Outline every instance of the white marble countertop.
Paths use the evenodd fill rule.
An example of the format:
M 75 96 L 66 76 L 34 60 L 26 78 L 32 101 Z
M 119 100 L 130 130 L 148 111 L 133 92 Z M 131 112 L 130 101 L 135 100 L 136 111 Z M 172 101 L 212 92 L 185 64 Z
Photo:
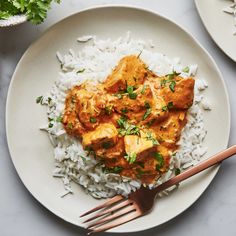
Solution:
M 113 3 L 118 4 L 125 4 L 143 6 L 164 14 L 184 27 L 195 36 L 214 58 L 220 69 L 226 82 L 229 91 L 232 113 L 231 135 L 229 145 L 236 144 L 236 105 L 235 107 L 236 99 L 236 64 L 227 57 L 214 43 L 204 28 L 202 23 L 197 13 L 193 0 L 121 0 L 62 0 L 62 4 L 58 6 L 54 5 L 47 19 L 43 24 L 36 26 L 26 23 L 13 28 L 0 29 L 0 178 L 1 182 L 0 203 L 0 236 L 16 236 L 20 235 L 29 236 L 43 236 L 41 235 L 62 236 L 85 235 L 85 231 L 77 227 L 63 221 L 51 213 L 39 204 L 29 193 L 25 188 L 17 175 L 9 155 L 5 134 L 5 108 L 8 86 L 15 67 L 20 58 L 29 45 L 46 29 L 53 24 L 64 17 L 76 12 L 89 6 Z M 219 236 L 223 235 L 230 236 L 236 235 L 236 229 L 235 225 L 236 219 L 236 158 L 232 158 L 224 162 L 216 177 L 210 186 L 196 203 L 181 215 L 167 223 L 159 227 L 144 232 L 136 233 L 134 235 L 146 235 L 144 234 L 164 236 L 170 235 L 181 236 L 187 235 L 196 236 L 206 236 L 210 235 Z

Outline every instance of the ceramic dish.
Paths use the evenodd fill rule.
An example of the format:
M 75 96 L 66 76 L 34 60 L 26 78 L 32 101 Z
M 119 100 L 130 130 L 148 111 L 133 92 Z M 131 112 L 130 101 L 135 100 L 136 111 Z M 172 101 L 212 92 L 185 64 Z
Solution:
M 195 0 L 196 7 L 204 25 L 214 41 L 221 48 L 223 52 L 233 60 L 236 61 L 236 37 L 233 33 L 234 25 L 234 20 L 233 15 L 225 13 L 225 12 L 221 11 L 232 2 L 225 0 L 207 0 L 209 1 L 201 0 Z
M 105 39 L 109 37 L 114 39 L 131 30 L 133 38 L 152 39 L 156 46 L 155 50 L 172 57 L 179 56 L 184 64 L 198 63 L 199 69 L 197 76 L 205 78 L 209 86 L 205 94 L 208 98 L 212 106 L 212 111 L 204 114 L 205 125 L 208 131 L 204 146 L 208 147 L 207 157 L 227 147 L 230 127 L 230 111 L 227 91 L 219 70 L 209 54 L 200 45 L 197 41 L 182 28 L 166 18 L 148 10 L 125 6 L 106 6 L 84 10 L 65 19 L 54 25 L 39 38 L 24 54 L 17 67 L 12 79 L 8 94 L 6 113 L 6 122 L 7 136 L 10 153 L 17 172 L 30 193 L 43 205 L 52 212 L 66 221 L 82 227 L 78 215 L 99 204 L 105 200 L 97 200 L 86 194 L 80 186 L 73 184 L 74 194 L 63 198 L 58 195 L 64 190 L 60 180 L 52 177 L 52 171 L 54 167 L 53 149 L 45 132 L 39 132 L 39 126 L 46 122 L 45 108 L 37 105 L 35 101 L 36 97 L 49 91 L 53 83 L 57 79 L 60 66 L 56 59 L 56 52 L 66 53 L 70 47 L 77 52 L 85 45 L 76 43 L 78 36 L 93 34 Z M 197 200 L 211 182 L 217 172 L 218 167 L 214 167 L 182 183 L 179 189 L 168 196 L 159 200 L 151 214 L 116 228 L 111 232 L 133 232 L 148 229 L 164 223 L 183 212 Z
M 17 25 L 23 23 L 27 21 L 27 17 L 24 15 L 14 15 L 16 16 L 12 16 L 5 20 L 0 20 L 0 27 L 7 27 Z

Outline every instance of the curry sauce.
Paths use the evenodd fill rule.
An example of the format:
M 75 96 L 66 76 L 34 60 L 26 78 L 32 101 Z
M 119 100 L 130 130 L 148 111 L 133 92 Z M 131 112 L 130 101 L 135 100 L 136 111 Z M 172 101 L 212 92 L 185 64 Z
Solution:
M 122 58 L 116 67 L 103 83 L 95 85 L 90 82 L 86 82 L 78 86 L 73 87 L 69 92 L 66 99 L 63 120 L 63 124 L 67 133 L 77 138 L 81 141 L 84 149 L 93 152 L 94 156 L 100 160 L 105 166 L 105 171 L 115 173 L 135 179 L 139 179 L 144 183 L 151 183 L 163 173 L 168 170 L 171 156 L 178 148 L 178 142 L 180 138 L 181 132 L 187 121 L 186 115 L 188 108 L 192 105 L 194 94 L 194 78 L 181 78 L 178 73 L 174 72 L 163 77 L 159 77 L 154 73 L 148 69 L 147 65 L 137 56 L 133 55 Z

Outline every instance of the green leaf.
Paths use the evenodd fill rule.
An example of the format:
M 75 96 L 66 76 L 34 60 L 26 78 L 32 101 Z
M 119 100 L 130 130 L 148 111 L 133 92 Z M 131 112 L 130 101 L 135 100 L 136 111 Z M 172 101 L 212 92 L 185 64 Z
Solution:
M 158 164 L 156 166 L 156 170 L 160 170 L 164 165 L 164 159 L 161 153 L 160 152 L 156 152 L 154 153 L 154 157 L 158 162 Z
M 123 168 L 124 167 L 116 166 L 112 168 L 106 168 L 108 167 L 103 168 L 103 171 L 106 173 L 114 173 L 118 174 L 122 172 Z
M 119 126 L 120 127 L 118 131 L 119 131 L 119 134 L 123 136 L 128 135 L 140 135 L 140 130 L 138 126 L 131 124 L 128 123 L 124 117 L 123 117 L 119 119 L 118 118 L 117 122 Z
M 163 106 L 162 109 L 162 111 L 167 111 L 172 108 L 174 107 L 173 102 L 170 102 L 166 105 L 168 106 Z
M 147 132 L 146 134 L 146 136 L 147 134 L 146 139 L 152 141 L 153 145 L 159 145 L 159 143 L 156 138 L 154 138 L 151 132 Z
M 97 119 L 93 117 L 90 117 L 90 123 L 96 123 L 97 121 Z
M 175 71 L 174 71 L 170 74 L 165 75 L 167 76 L 169 80 L 173 80 L 176 76 L 180 75 L 180 73 L 178 73 Z
M 56 120 L 58 122 L 62 122 L 63 120 L 63 116 L 61 115 L 57 117 Z
M 38 24 L 42 22 L 46 18 L 47 14 L 47 12 L 50 8 L 51 2 L 52 4 L 53 0 L 0 0 L 0 19 L 6 19 L 10 17 L 11 16 L 19 14 L 24 14 L 27 16 L 28 20 L 32 22 L 33 23 Z M 54 0 L 57 4 L 61 2 L 58 0 Z
M 128 113 L 128 109 L 127 108 L 123 108 L 122 107 L 121 112 L 124 114 Z
M 173 82 L 172 80 L 169 86 L 170 90 L 173 92 L 175 92 L 175 87 L 176 83 L 173 79 Z
M 111 115 L 113 110 L 113 106 L 111 105 L 107 106 L 105 108 L 105 114 L 110 115 Z
M 182 70 L 182 71 L 186 73 L 189 73 L 189 69 L 190 70 L 188 66 L 186 67 Z
M 80 69 L 82 70 L 79 70 L 76 72 L 77 74 L 82 73 L 86 70 L 84 69 Z
M 181 172 L 182 171 L 178 168 L 175 169 L 175 174 L 176 176 L 180 174 Z
M 150 115 L 152 110 L 150 109 L 152 108 L 148 108 L 143 116 L 142 120 L 144 120 Z
M 127 89 L 126 89 L 128 93 L 133 93 L 134 87 L 135 86 L 127 86 Z
M 43 96 L 40 96 L 36 98 L 36 103 L 39 104 L 40 102 L 41 106 L 43 101 Z
M 129 93 L 129 98 L 134 100 L 135 98 L 136 100 L 137 94 L 137 93 Z
M 136 161 L 137 155 L 136 153 L 128 153 L 130 154 L 126 154 L 124 157 L 130 164 L 134 163 Z

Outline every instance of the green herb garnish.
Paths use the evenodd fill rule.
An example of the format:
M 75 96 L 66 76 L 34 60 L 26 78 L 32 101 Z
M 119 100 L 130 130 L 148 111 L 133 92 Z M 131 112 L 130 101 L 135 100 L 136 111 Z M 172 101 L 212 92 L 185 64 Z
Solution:
M 172 82 L 171 80 L 169 87 L 172 92 L 176 92 L 175 91 L 176 82 L 173 80 Z
M 73 129 L 73 124 L 72 123 L 68 123 L 67 126 L 68 127 L 66 128 Z
M 43 96 L 40 96 L 36 98 L 36 103 L 39 104 L 39 102 L 42 106 L 43 102 Z
M 164 159 L 161 153 L 160 152 L 156 152 L 154 153 L 154 157 L 158 162 L 158 164 L 156 166 L 156 170 L 160 171 L 159 170 L 164 166 Z
M 170 74 L 165 75 L 167 76 L 169 80 L 173 80 L 176 76 L 180 75 L 180 73 L 178 73 L 175 71 L 174 71 Z
M 52 122 L 51 124 L 50 122 L 48 125 L 49 128 L 52 128 L 53 126 Z
M 63 120 L 63 116 L 61 115 L 57 117 L 56 120 L 58 122 L 62 122 Z
M 96 123 L 97 121 L 97 119 L 93 117 L 90 117 L 90 123 Z
M 123 169 L 123 167 L 117 166 L 116 166 L 112 168 L 106 168 L 108 167 L 103 168 L 103 171 L 106 173 L 114 173 L 119 174 Z
M 105 112 L 107 115 L 111 115 L 113 110 L 113 106 L 111 104 L 110 106 L 106 106 L 105 108 Z
M 137 155 L 136 153 L 128 153 L 130 154 L 126 154 L 124 157 L 130 164 L 134 163 L 136 161 Z
M 86 70 L 84 69 L 80 69 L 82 70 L 79 70 L 76 72 L 77 74 L 82 73 Z
M 135 87 L 133 86 L 127 86 L 127 89 L 126 90 L 130 99 L 136 99 L 137 95 L 138 94 L 134 92 Z
M 190 70 L 188 66 L 186 67 L 182 70 L 182 71 L 186 73 L 189 73 L 189 69 Z
M 119 126 L 120 127 L 118 131 L 119 131 L 119 134 L 123 136 L 128 135 L 138 135 L 139 137 L 140 133 L 140 130 L 138 126 L 131 124 L 130 125 L 124 117 L 121 117 L 121 118 L 117 120 L 117 122 Z
M 146 139 L 152 141 L 153 145 L 159 145 L 159 143 L 156 138 L 154 138 L 151 132 L 147 132 L 146 134 L 146 136 L 147 134 Z
M 0 19 L 7 19 L 12 16 L 21 14 L 25 14 L 26 15 L 28 20 L 35 24 L 38 24 L 44 21 L 44 20 L 47 16 L 47 12 L 50 8 L 51 2 L 52 4 L 53 0 L 1 0 L 0 3 Z M 60 3 L 60 0 L 54 0 L 54 3 L 55 2 Z
M 175 174 L 176 176 L 180 174 L 181 172 L 179 168 L 176 168 L 175 170 Z
M 162 111 L 167 111 L 172 108 L 173 108 L 174 104 L 173 106 L 173 102 L 170 102 L 166 105 L 168 106 L 163 106 L 162 109 Z
M 127 108 L 123 108 L 122 107 L 121 112 L 124 114 L 128 113 L 128 109 Z
M 145 102 L 145 108 L 147 109 L 144 115 L 143 116 L 142 120 L 144 120 L 150 115 L 152 110 L 151 109 L 150 104 L 147 102 Z

